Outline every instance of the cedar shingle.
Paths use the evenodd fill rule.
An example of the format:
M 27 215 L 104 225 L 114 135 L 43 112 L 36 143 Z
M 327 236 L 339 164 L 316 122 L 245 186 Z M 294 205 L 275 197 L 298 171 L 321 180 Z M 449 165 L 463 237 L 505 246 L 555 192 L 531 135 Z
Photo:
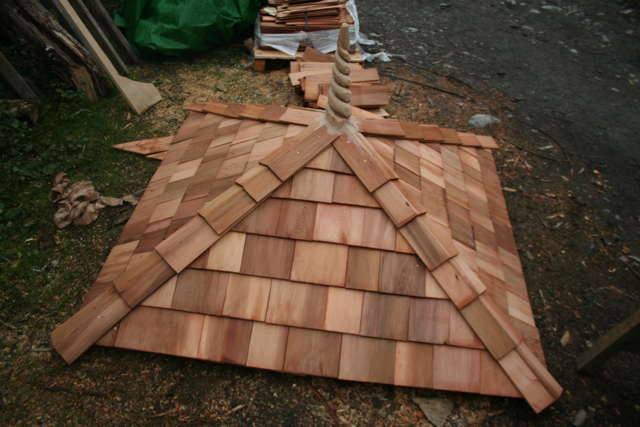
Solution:
M 339 378 L 345 380 L 372 382 L 391 384 L 394 382 L 395 369 L 396 345 L 395 341 L 363 337 L 351 335 L 343 335 L 340 361 Z
M 280 326 L 267 324 L 254 321 L 246 366 L 255 367 L 265 369 L 280 370 L 283 368 L 289 327 Z
M 394 252 L 383 252 L 380 273 L 380 283 L 379 288 L 382 292 L 406 295 L 421 296 L 425 296 L 425 278 L 426 270 L 423 263 L 414 255 L 403 254 Z
M 409 340 L 435 344 L 444 344 L 449 337 L 449 332 L 450 312 L 453 308 L 450 302 L 445 300 L 422 299 L 411 298 L 409 325 Z
M 313 240 L 313 232 L 316 219 L 317 203 L 293 200 L 282 200 L 277 226 L 276 234 L 280 237 L 286 237 L 294 239 L 309 240 Z
M 277 238 L 254 235 L 248 235 L 246 239 L 242 265 L 240 271 L 244 274 L 287 279 L 289 277 L 293 260 L 294 246 L 294 241 L 286 239 Z
M 394 384 L 401 386 L 433 388 L 433 345 L 404 342 L 397 342 L 396 344 Z
M 280 280 L 273 280 L 269 301 L 266 320 L 269 323 L 291 326 L 297 326 L 316 329 L 320 329 L 324 326 L 327 300 L 327 287 L 323 286 L 296 283 Z
M 398 296 L 388 295 L 366 292 L 364 297 L 362 318 L 360 332 L 362 335 L 400 340 L 406 340 L 408 335 L 410 298 Z
M 300 374 L 316 375 L 330 377 L 337 377 L 338 373 L 340 354 L 341 335 L 335 333 L 294 328 L 290 328 L 287 344 L 286 356 L 284 367 L 284 371 Z
M 226 316 L 262 321 L 265 319 L 271 284 L 271 279 L 233 274 L 230 275 L 222 313 Z
M 353 245 L 361 245 L 362 241 L 364 225 L 364 208 L 351 206 L 335 205 L 320 203 L 317 209 L 313 238 L 317 240 Z
M 359 332 L 364 293 L 363 292 L 333 287 L 328 288 L 326 317 L 325 318 L 324 329 L 331 331 L 358 334 Z
M 291 279 L 297 281 L 339 286 L 344 286 L 346 274 L 346 270 L 348 251 L 348 246 L 315 242 L 296 241 L 295 252 L 291 274 Z
M 138 307 L 123 319 L 119 327 L 115 345 L 122 348 L 188 357 L 197 357 L 201 333 L 205 315 L 146 307 Z
M 210 316 L 206 316 L 204 322 L 201 339 L 198 352 L 198 358 L 220 362 L 229 362 L 242 365 L 246 363 L 253 323 L 250 321 Z
M 228 274 L 203 270 L 186 269 L 178 275 L 177 282 L 171 306 L 179 310 L 197 313 L 218 315 L 222 313 L 222 310 L 228 283 Z
M 373 291 L 377 291 L 378 289 L 380 266 L 382 252 L 377 250 L 353 247 L 349 247 L 349 251 L 346 283 L 346 287 L 351 288 Z

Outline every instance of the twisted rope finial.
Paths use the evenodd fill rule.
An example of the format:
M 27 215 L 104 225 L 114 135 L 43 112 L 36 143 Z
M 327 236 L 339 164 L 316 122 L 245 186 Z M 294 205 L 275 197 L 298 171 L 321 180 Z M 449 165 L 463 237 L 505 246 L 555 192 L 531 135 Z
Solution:
M 328 106 L 326 110 L 326 118 L 329 123 L 338 128 L 348 121 L 351 115 L 351 80 L 349 76 L 351 71 L 349 63 L 350 56 L 348 50 L 349 45 L 348 24 L 341 25 L 334 63 L 332 69 L 332 78 L 328 98 Z

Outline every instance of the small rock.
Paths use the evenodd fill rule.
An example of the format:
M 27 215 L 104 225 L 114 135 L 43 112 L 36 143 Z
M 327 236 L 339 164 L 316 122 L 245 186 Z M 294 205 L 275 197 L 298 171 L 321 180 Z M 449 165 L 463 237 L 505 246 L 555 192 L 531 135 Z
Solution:
M 453 402 L 447 399 L 431 398 L 425 398 L 415 397 L 413 400 L 420 408 L 430 422 L 437 427 L 441 427 L 446 421 L 454 407 Z
M 560 342 L 563 347 L 564 347 L 570 343 L 571 339 L 571 335 L 569 331 L 565 331 L 561 338 Z
M 587 418 L 587 413 L 584 409 L 580 409 L 576 414 L 575 419 L 574 417 L 573 425 L 577 427 L 582 426 L 585 422 Z
M 468 124 L 475 128 L 484 128 L 488 126 L 493 124 L 497 124 L 501 122 L 500 120 L 490 115 L 484 114 L 476 114 L 469 119 Z
M 560 7 L 551 5 L 545 5 L 541 6 L 541 9 L 549 11 L 561 12 L 562 10 Z

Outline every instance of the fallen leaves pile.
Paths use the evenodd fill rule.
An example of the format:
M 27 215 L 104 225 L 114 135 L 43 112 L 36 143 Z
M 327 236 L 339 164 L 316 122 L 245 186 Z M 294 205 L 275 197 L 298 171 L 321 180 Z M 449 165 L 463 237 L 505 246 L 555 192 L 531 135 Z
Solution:
M 72 183 L 64 172 L 60 172 L 55 176 L 52 188 L 50 192 L 50 198 L 51 202 L 58 204 L 59 208 L 55 213 L 53 219 L 56 226 L 61 229 L 66 227 L 71 224 L 78 225 L 87 225 L 95 221 L 98 217 L 100 210 L 108 206 L 119 206 L 126 202 L 134 206 L 137 204 L 137 199 L 132 195 L 127 195 L 121 198 L 109 197 L 103 196 L 96 190 L 90 181 L 81 181 Z

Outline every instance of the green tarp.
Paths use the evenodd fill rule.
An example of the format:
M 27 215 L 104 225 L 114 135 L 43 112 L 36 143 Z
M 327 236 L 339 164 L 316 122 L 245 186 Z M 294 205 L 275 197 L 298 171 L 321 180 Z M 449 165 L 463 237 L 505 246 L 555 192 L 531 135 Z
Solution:
M 120 9 L 116 14 L 116 24 L 123 28 L 128 39 L 143 53 L 177 55 L 204 51 L 213 46 L 231 43 L 252 28 L 262 0 L 124 0 Z

